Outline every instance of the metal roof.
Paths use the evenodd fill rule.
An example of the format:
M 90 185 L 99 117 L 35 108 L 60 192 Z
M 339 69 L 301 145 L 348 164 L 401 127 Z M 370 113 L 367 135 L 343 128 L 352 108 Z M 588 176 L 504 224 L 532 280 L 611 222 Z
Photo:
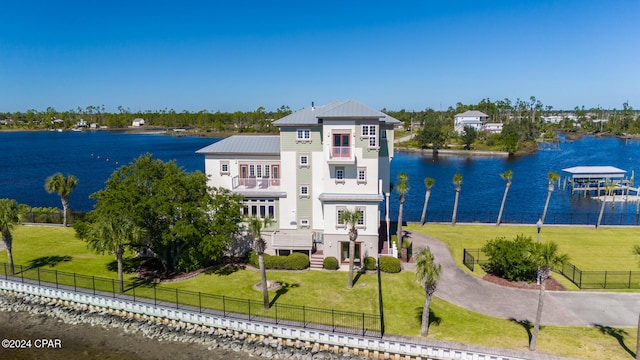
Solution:
M 320 119 L 343 119 L 347 118 L 352 119 L 377 119 L 382 122 L 391 124 L 400 123 L 400 121 L 388 115 L 353 100 L 343 102 L 338 101 L 322 106 L 312 106 L 304 108 L 274 122 L 273 124 L 277 126 L 300 125 L 315 125 L 320 124 Z
M 472 110 L 467 110 L 467 111 L 455 115 L 455 117 L 463 116 L 480 117 L 488 117 L 488 115 L 480 111 Z
M 570 173 L 573 178 L 621 178 L 625 176 L 626 171 L 612 166 L 577 166 L 569 168 L 562 169 L 563 172 Z
M 196 151 L 196 153 L 203 154 L 253 154 L 276 155 L 280 155 L 280 136 L 268 135 L 253 135 L 249 136 L 241 135 L 234 135 L 205 147 Z
M 379 202 L 384 200 L 382 194 L 365 194 L 343 193 L 321 193 L 319 196 L 319 200 L 324 201 L 342 201 L 347 202 L 372 201 Z

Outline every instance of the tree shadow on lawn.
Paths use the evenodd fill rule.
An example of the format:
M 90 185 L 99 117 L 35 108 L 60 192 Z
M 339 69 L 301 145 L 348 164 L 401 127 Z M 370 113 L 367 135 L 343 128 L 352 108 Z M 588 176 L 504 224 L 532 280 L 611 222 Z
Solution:
M 280 296 L 284 295 L 288 292 L 290 288 L 298 288 L 300 285 L 297 283 L 293 283 L 281 282 L 281 286 L 280 288 L 276 290 L 276 294 L 272 300 L 271 301 L 269 306 L 272 307 L 276 303 Z
M 54 267 L 60 263 L 64 262 L 68 262 L 72 260 L 72 257 L 67 255 L 68 256 L 47 256 L 34 259 L 30 261 L 28 267 L 24 270 L 30 270 L 36 268 L 44 267 L 45 266 Z
M 528 320 L 520 320 L 513 318 L 509 318 L 509 321 L 513 322 L 521 326 L 526 331 L 528 336 L 528 340 L 527 344 L 530 344 L 532 339 L 532 329 L 534 328 L 535 324 Z M 541 325 L 540 329 L 541 330 L 545 327 Z
M 140 267 L 146 259 L 139 257 L 127 257 L 123 259 L 123 273 L 135 273 Z M 107 270 L 113 272 L 117 272 L 117 260 L 113 260 L 106 265 Z
M 592 325 L 595 327 L 603 334 L 611 336 L 616 339 L 622 348 L 629 354 L 634 358 L 636 357 L 636 353 L 627 347 L 624 341 L 625 336 L 629 335 L 627 331 L 623 329 L 615 328 L 598 324 Z
M 134 280 L 126 281 L 125 280 L 124 287 L 124 293 L 131 291 L 136 288 L 142 287 L 143 288 L 154 288 L 159 285 L 159 283 L 150 279 L 140 278 L 135 278 Z
M 430 309 L 429 310 L 429 327 L 432 325 L 439 326 L 442 322 L 442 318 L 437 315 Z M 415 308 L 415 313 L 414 317 L 417 321 L 420 325 L 422 321 L 422 315 L 424 307 L 424 306 L 420 307 Z

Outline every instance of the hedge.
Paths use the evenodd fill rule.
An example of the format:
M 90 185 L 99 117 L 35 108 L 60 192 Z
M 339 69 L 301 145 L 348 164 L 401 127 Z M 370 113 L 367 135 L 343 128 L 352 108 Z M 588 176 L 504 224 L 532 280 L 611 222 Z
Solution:
M 337 270 L 339 267 L 339 263 L 337 258 L 331 256 L 329 257 L 324 258 L 323 263 L 323 268 L 327 270 Z
M 369 257 L 371 256 L 364 258 L 364 269 L 368 271 L 371 270 L 376 270 L 377 268 L 377 260 L 373 257 Z
M 382 256 L 379 258 L 380 262 L 380 269 L 382 272 L 389 273 L 398 273 L 401 271 L 401 267 L 400 260 L 394 257 L 388 256 Z
M 264 255 L 265 264 L 265 268 L 269 270 L 302 270 L 307 269 L 310 265 L 309 257 L 306 254 L 294 252 L 286 256 L 275 256 L 267 254 Z M 254 251 L 249 251 L 248 258 L 250 264 L 255 267 L 259 267 L 258 256 Z

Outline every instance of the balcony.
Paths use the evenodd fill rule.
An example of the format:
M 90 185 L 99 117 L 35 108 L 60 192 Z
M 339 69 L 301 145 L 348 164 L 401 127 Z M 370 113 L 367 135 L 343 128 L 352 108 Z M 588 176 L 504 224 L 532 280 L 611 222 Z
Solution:
M 328 161 L 330 163 L 352 163 L 355 161 L 354 150 L 353 146 L 333 146 L 329 147 Z
M 240 178 L 239 176 L 235 176 L 232 180 L 232 186 L 233 190 L 245 190 L 258 191 L 262 190 L 267 191 L 275 191 L 280 189 L 280 178 Z

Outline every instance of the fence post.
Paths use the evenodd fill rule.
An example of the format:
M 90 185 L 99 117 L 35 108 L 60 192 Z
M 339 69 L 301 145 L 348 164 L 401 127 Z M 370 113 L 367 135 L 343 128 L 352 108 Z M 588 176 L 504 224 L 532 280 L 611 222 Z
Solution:
M 365 322 L 365 315 L 366 314 L 362 313 L 362 331 L 363 331 L 362 335 L 365 336 L 366 331 Z
M 604 271 L 604 284 L 603 289 L 604 289 L 608 288 L 606 287 L 607 281 L 607 271 Z
M 179 303 L 178 294 L 178 290 L 176 287 L 176 309 L 179 309 Z
M 303 327 L 306 328 L 306 312 L 304 304 L 302 307 L 303 313 Z
M 41 285 L 40 280 L 40 268 L 38 266 L 37 270 L 38 282 L 39 287 Z
M 20 270 L 21 276 L 21 280 L 23 284 L 24 282 L 24 270 L 21 264 L 20 267 L 21 272 Z
M 73 275 L 74 285 L 74 292 L 78 291 L 77 290 L 76 279 L 76 274 L 74 271 Z
M 628 286 L 628 288 L 631 288 L 631 279 L 632 271 L 629 271 Z
M 54 270 L 55 275 L 56 289 L 60 288 L 58 286 L 58 271 L 56 270 Z
M 226 308 L 225 297 L 223 294 L 222 298 L 223 312 L 223 316 L 227 317 L 226 316 Z
M 201 295 L 201 292 L 198 292 L 199 296 L 198 299 L 199 297 L 199 312 L 202 313 Z
M 277 325 L 279 323 L 278 319 L 279 321 L 278 316 L 278 306 L 276 302 L 275 307 L 275 321 Z
M 115 281 L 116 280 L 112 279 L 112 293 L 114 299 L 115 297 Z
M 331 310 L 332 320 L 332 332 L 336 331 L 335 330 L 335 326 L 334 313 L 334 309 Z
M 156 288 L 154 285 L 154 306 L 157 306 L 157 297 L 156 292 Z
M 5 280 L 9 280 L 8 279 L 7 264 L 5 263 L 3 263 L 4 267 Z
M 249 299 L 247 299 L 248 305 L 248 319 L 251 320 L 251 300 Z
M 93 293 L 94 297 L 96 295 L 95 282 L 95 276 L 92 276 L 92 283 Z

